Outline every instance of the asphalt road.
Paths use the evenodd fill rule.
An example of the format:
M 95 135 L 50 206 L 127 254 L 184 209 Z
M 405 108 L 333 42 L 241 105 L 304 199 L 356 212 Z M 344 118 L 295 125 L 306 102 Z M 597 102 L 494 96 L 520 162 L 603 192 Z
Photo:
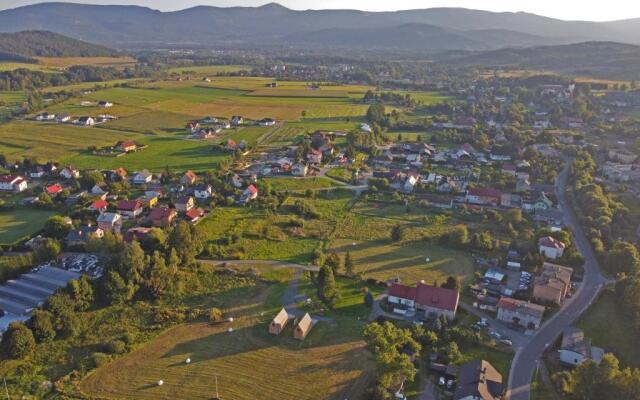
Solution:
M 514 400 L 530 400 L 530 384 L 538 363 L 547 347 L 551 345 L 561 334 L 565 328 L 571 325 L 589 306 L 596 297 L 599 291 L 608 280 L 600 274 L 598 262 L 592 249 L 578 221 L 574 211 L 565 196 L 565 189 L 570 161 L 565 161 L 565 167 L 559 175 L 556 184 L 556 190 L 561 208 L 564 212 L 564 222 L 572 232 L 574 241 L 585 260 L 584 268 L 585 272 L 583 281 L 572 298 L 566 300 L 562 308 L 540 328 L 527 344 L 517 350 L 510 370 L 507 394 L 507 399 Z

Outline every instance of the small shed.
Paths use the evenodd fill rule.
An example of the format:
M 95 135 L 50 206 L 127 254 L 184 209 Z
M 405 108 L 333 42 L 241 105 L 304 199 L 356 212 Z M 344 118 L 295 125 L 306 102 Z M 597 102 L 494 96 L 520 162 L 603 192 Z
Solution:
M 287 324 L 289 319 L 289 314 L 283 307 L 279 313 L 275 316 L 269 325 L 269 333 L 275 335 L 279 335 L 283 330 Z
M 304 340 L 312 328 L 314 324 L 312 319 L 307 312 L 302 318 L 297 325 L 294 330 L 294 338 L 300 340 Z

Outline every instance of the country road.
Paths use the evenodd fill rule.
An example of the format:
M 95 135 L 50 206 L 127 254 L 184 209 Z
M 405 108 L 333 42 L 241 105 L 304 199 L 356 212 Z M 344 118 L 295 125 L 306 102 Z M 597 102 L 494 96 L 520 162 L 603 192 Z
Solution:
M 556 190 L 559 202 L 564 214 L 564 222 L 571 230 L 575 244 L 585 259 L 584 267 L 585 271 L 583 281 L 572 298 L 566 300 L 564 305 L 554 316 L 544 323 L 527 344 L 517 349 L 511 368 L 508 381 L 507 400 L 530 400 L 530 384 L 534 373 L 546 349 L 560 336 L 564 329 L 572 324 L 591 304 L 597 296 L 602 286 L 608 282 L 606 278 L 601 275 L 597 260 L 589 242 L 584 233 L 571 204 L 566 200 L 565 189 L 571 160 L 565 160 L 565 166 L 558 176 L 556 183 Z

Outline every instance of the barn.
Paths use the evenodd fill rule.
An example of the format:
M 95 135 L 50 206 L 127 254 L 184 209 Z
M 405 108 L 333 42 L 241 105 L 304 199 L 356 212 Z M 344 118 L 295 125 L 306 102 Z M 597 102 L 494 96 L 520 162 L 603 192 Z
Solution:
M 300 340 L 304 340 L 312 328 L 314 324 L 313 320 L 307 312 L 302 318 L 297 325 L 294 330 L 294 338 Z
M 269 333 L 275 335 L 279 335 L 283 330 L 287 324 L 289 320 L 289 314 L 283 307 L 279 313 L 275 316 L 269 325 Z

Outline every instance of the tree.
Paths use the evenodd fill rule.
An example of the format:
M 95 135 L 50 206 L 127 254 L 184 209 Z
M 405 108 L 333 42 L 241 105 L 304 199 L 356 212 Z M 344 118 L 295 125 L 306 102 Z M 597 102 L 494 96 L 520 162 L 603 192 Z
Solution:
M 176 250 L 177 254 L 185 265 L 191 265 L 195 262 L 195 258 L 202 250 L 202 241 L 195 227 L 185 221 L 180 221 L 171 231 L 169 237 L 169 245 Z
M 35 338 L 31 330 L 23 324 L 18 322 L 12 322 L 2 337 L 2 348 L 9 358 L 16 359 L 21 359 L 32 354 L 36 346 Z
M 375 123 L 381 126 L 386 126 L 387 120 L 385 113 L 385 105 L 377 103 L 369 106 L 366 114 L 367 121 L 371 123 Z
M 71 227 L 66 221 L 64 217 L 56 215 L 51 217 L 47 220 L 45 224 L 44 231 L 45 235 L 57 239 L 63 239 L 67 235 L 71 228 Z
M 141 242 L 141 246 L 145 251 L 145 252 L 150 254 L 156 251 L 163 252 L 166 248 L 167 240 L 167 236 L 163 230 L 159 228 L 153 228 L 147 232 Z
M 145 256 L 144 252 L 137 241 L 135 241 L 126 244 L 120 254 L 111 261 L 112 269 L 118 273 L 127 283 L 131 283 L 138 286 L 142 281 L 144 272 L 146 267 Z
M 49 341 L 55 338 L 56 334 L 55 328 L 53 322 L 53 314 L 45 310 L 37 309 L 32 312 L 32 316 L 28 324 L 32 331 L 35 338 L 38 342 L 44 342 Z
M 390 237 L 391 235 L 391 240 L 394 242 L 399 242 L 403 240 L 404 236 L 404 227 L 399 224 L 392 227 Z
M 441 285 L 441 287 L 456 290 L 460 290 L 461 286 L 461 280 L 459 276 L 449 276 L 444 284 Z
M 87 276 L 83 276 L 76 280 L 72 280 L 67 284 L 66 291 L 74 302 L 76 311 L 85 311 L 90 308 L 94 301 L 94 290 L 91 282 Z
M 346 252 L 344 260 L 344 264 L 345 272 L 347 276 L 353 276 L 355 272 L 354 267 L 354 263 L 351 255 L 350 252 Z
M 637 274 L 640 270 L 640 256 L 636 247 L 632 243 L 621 241 L 615 242 L 608 254 L 607 261 L 607 266 L 611 273 L 624 273 L 630 275 Z
M 136 288 L 131 282 L 127 283 L 116 271 L 108 271 L 106 278 L 104 279 L 103 288 L 106 300 L 111 304 L 122 304 L 132 299 L 134 294 L 135 294 Z
M 468 230 L 465 224 L 461 224 L 455 226 L 448 234 L 448 238 L 449 244 L 453 246 L 460 247 L 464 246 L 468 241 Z
M 48 238 L 41 243 L 38 247 L 35 252 L 35 258 L 38 262 L 42 262 L 51 260 L 55 258 L 60 254 L 61 250 L 61 246 L 59 242 L 54 239 Z
M 439 355 L 445 363 L 449 364 L 456 363 L 462 356 L 462 355 L 456 342 L 450 341 L 449 343 L 439 349 Z
M 332 270 L 329 266 L 325 265 L 320 268 L 318 276 L 318 295 L 327 306 L 332 307 L 334 306 L 338 299 L 338 295 L 335 284 L 335 278 Z
M 484 232 L 480 233 L 475 233 L 471 240 L 471 245 L 475 248 L 482 251 L 489 251 L 493 250 L 494 246 L 494 242 L 492 237 L 489 232 Z
M 155 299 L 159 298 L 173 291 L 175 287 L 177 278 L 176 274 L 177 270 L 171 268 L 167 265 L 165 260 L 159 252 L 155 251 L 149 260 L 148 267 L 143 284 L 148 293 Z
M 327 255 L 325 262 L 325 265 L 329 266 L 333 271 L 335 276 L 337 274 L 341 267 L 341 262 L 340 258 L 338 254 L 334 252 L 332 252 Z
M 365 292 L 364 299 L 364 303 L 366 307 L 370 308 L 373 306 L 374 302 L 374 298 L 371 292 L 372 291 L 366 290 Z
M 85 188 L 89 189 L 93 188 L 96 184 L 100 184 L 104 182 L 104 178 L 101 172 L 96 170 L 90 171 L 85 171 L 80 179 L 81 186 Z

